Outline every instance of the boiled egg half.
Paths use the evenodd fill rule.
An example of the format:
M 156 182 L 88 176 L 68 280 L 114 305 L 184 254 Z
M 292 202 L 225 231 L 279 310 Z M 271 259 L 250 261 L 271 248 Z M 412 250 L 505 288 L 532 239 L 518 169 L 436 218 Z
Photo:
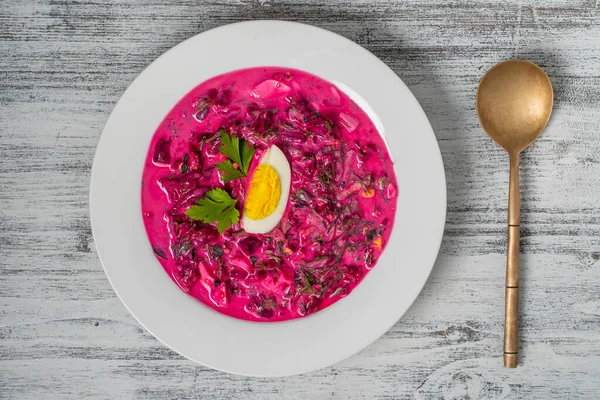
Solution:
M 273 144 L 262 156 L 257 167 L 252 174 L 245 201 L 242 219 L 242 226 L 247 233 L 267 233 L 276 227 L 285 212 L 289 195 L 291 179 L 291 172 L 289 163 L 283 152 Z

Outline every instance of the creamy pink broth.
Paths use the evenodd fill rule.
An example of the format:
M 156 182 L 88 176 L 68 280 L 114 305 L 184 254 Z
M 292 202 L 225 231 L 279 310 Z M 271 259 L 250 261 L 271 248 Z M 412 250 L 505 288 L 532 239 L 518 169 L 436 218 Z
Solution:
M 157 258 L 167 273 L 182 290 L 217 311 L 238 318 L 255 321 L 282 321 L 305 316 L 325 308 L 348 295 L 375 265 L 387 243 L 393 226 L 398 193 L 393 166 L 385 144 L 371 120 L 347 95 L 330 83 L 309 73 L 285 68 L 262 67 L 235 71 L 209 79 L 192 90 L 172 109 L 157 129 L 151 142 L 144 168 L 142 186 L 142 211 L 148 237 Z M 253 171 L 264 152 L 275 143 L 285 154 L 292 171 L 290 194 L 285 213 L 276 228 L 267 234 L 247 234 L 241 225 L 244 199 Z M 184 212 L 211 188 L 223 188 L 233 197 L 239 199 L 240 222 L 219 235 L 216 225 L 189 220 Z M 218 132 L 220 127 L 251 142 L 256 149 L 248 177 L 223 183 L 215 164 L 225 159 L 219 152 L 220 139 Z

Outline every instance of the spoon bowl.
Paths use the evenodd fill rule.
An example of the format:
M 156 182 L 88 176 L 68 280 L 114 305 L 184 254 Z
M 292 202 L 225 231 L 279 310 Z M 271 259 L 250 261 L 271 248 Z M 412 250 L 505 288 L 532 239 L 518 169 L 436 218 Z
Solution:
M 504 366 L 510 368 L 515 368 L 518 363 L 518 319 L 520 211 L 519 176 L 519 155 L 526 148 L 541 134 L 548 122 L 552 111 L 553 101 L 553 89 L 549 78 L 541 68 L 529 61 L 512 60 L 499 63 L 488 71 L 479 84 L 476 101 L 476 107 L 480 122 L 485 132 L 498 144 L 508 152 L 510 159 L 507 256 L 505 294 Z
M 528 61 L 520 60 L 510 60 L 498 64 L 488 71 L 481 81 L 478 90 L 476 102 L 477 112 L 483 129 L 492 139 L 509 153 L 519 153 L 526 148 L 541 134 L 548 122 L 552 112 L 553 98 L 553 89 L 548 75 L 538 66 Z

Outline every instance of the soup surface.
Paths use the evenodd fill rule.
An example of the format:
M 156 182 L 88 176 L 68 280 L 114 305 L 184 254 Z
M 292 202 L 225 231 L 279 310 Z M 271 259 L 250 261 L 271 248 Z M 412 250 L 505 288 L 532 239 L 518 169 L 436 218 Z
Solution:
M 306 72 L 278 67 L 259 67 L 231 72 L 206 80 L 180 100 L 164 119 L 153 136 L 145 164 L 142 183 L 142 211 L 147 234 L 155 255 L 165 270 L 181 289 L 213 309 L 233 317 L 256 321 L 280 321 L 306 316 L 328 306 L 349 294 L 376 263 L 387 243 L 393 227 L 398 191 L 392 162 L 384 142 L 372 121 L 349 97 L 331 83 Z

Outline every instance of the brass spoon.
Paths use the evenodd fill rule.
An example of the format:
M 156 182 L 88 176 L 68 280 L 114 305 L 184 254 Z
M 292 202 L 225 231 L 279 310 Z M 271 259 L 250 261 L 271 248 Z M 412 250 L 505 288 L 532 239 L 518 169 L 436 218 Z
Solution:
M 540 135 L 548 123 L 553 108 L 553 89 L 547 74 L 538 66 L 528 61 L 518 60 L 500 62 L 487 72 L 480 82 L 477 93 L 476 106 L 481 126 L 491 139 L 508 152 L 510 160 L 508 219 L 508 242 L 505 299 L 504 362 L 506 368 L 516 368 L 518 361 L 518 324 L 520 209 L 519 178 L 519 155 L 526 148 Z

